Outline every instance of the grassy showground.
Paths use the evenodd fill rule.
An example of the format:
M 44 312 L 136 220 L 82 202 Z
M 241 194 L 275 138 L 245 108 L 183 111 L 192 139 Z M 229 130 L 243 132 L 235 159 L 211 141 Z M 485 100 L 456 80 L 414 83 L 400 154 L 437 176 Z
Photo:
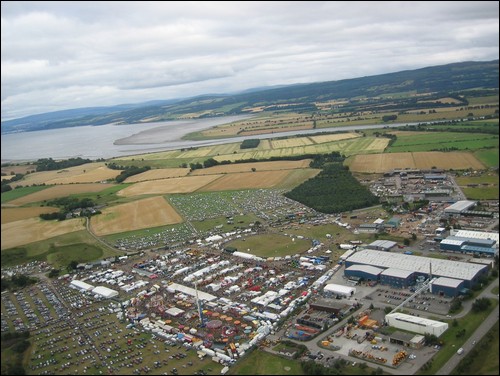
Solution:
M 303 375 L 304 373 L 299 361 L 287 359 L 286 358 L 271 354 L 261 350 L 254 350 L 253 352 L 239 362 L 234 366 L 230 368 L 229 375 Z
M 295 238 L 294 242 L 291 237 L 277 234 L 266 234 L 264 235 L 257 235 L 239 239 L 228 243 L 225 245 L 237 248 L 238 251 L 250 253 L 260 257 L 279 257 L 303 252 L 311 247 L 311 242 L 304 240 Z

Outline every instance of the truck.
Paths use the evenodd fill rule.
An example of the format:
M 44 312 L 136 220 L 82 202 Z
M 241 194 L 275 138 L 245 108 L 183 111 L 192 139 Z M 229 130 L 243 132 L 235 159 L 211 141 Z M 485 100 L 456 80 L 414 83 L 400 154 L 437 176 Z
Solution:
M 464 350 L 463 348 L 459 348 L 457 351 L 458 356 L 459 355 L 463 354 Z

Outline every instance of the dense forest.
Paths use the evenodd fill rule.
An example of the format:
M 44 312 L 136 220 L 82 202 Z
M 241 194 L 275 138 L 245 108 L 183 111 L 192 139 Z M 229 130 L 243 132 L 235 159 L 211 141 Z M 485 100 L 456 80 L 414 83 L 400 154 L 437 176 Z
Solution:
M 88 159 L 83 159 L 79 157 L 75 158 L 70 158 L 66 160 L 55 161 L 51 158 L 45 158 L 39 159 L 36 163 L 36 172 L 45 171 L 59 170 L 62 169 L 77 166 L 93 162 L 92 160 Z
M 322 165 L 323 170 L 315 177 L 308 180 L 287 193 L 285 193 L 285 196 L 308 206 L 323 213 L 338 213 L 379 204 L 379 199 L 370 192 L 368 188 L 362 185 L 353 177 L 348 168 L 337 162 L 329 162 Z

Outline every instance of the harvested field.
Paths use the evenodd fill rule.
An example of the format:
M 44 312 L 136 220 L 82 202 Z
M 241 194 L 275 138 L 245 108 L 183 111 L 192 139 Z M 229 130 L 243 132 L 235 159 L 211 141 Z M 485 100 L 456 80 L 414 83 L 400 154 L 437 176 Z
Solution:
M 45 213 L 49 213 L 58 212 L 60 208 L 52 207 L 29 207 L 25 208 L 1 208 L 1 224 L 7 223 L 30 218 L 37 217 L 41 214 Z
M 310 145 L 314 143 L 308 138 L 310 137 L 298 137 L 294 138 L 275 140 L 271 140 L 271 148 L 276 149 L 292 147 L 293 147 Z
M 168 168 L 166 169 L 155 169 L 143 172 L 143 173 L 131 176 L 125 180 L 125 183 L 134 183 L 144 181 L 170 178 L 186 176 L 190 170 L 189 168 Z
M 160 226 L 180 223 L 184 220 L 167 201 L 162 197 L 152 197 L 104 209 L 100 215 L 91 218 L 91 224 L 93 231 L 99 236 Z
M 304 125 L 289 126 L 281 125 L 277 128 L 264 128 L 260 130 L 244 131 L 240 132 L 237 136 L 246 136 L 263 134 L 276 133 L 292 131 L 303 130 L 307 130 L 312 129 L 312 121 L 310 124 Z
M 222 176 L 223 175 L 209 175 L 205 176 L 188 176 L 184 177 L 141 182 L 137 183 L 122 190 L 117 193 L 118 196 L 123 196 L 127 197 L 140 195 L 155 194 L 184 193 L 191 193 Z
M 1 225 L 1 250 L 6 249 L 27 244 L 65 234 L 86 229 L 85 228 L 85 219 L 79 218 L 61 221 L 45 221 L 35 218 L 26 219 L 7 223 Z
M 461 152 L 416 152 L 412 153 L 395 153 L 362 155 L 356 155 L 352 160 L 348 162 L 351 171 L 358 172 L 365 172 L 380 173 L 401 168 L 409 168 L 430 169 L 433 167 L 445 169 L 466 169 L 470 168 L 477 169 L 483 169 L 484 167 L 471 153 Z
M 287 177 L 291 170 L 281 170 L 279 171 L 262 171 L 228 174 L 207 185 L 200 188 L 200 191 L 211 191 L 234 190 L 268 188 L 272 188 L 278 185 Z
M 60 185 L 51 187 L 38 192 L 33 193 L 19 198 L 9 202 L 9 204 L 16 205 L 20 206 L 26 204 L 46 200 L 48 200 L 60 197 L 65 197 L 69 195 L 74 194 L 93 192 L 98 192 L 110 187 L 114 185 L 110 184 L 103 184 L 96 183 L 92 184 L 80 184 Z
M 98 182 L 116 177 L 120 174 L 121 170 L 112 170 L 105 166 L 104 162 L 96 162 L 54 171 L 45 171 L 33 173 L 25 176 L 23 179 L 12 184 L 13 187 L 18 186 L 24 186 L 36 184 L 58 184 L 81 183 L 91 183 Z
M 341 134 L 332 134 L 326 135 L 310 136 L 309 138 L 316 143 L 323 143 L 337 141 L 348 139 L 356 138 L 361 136 L 360 134 L 352 133 L 343 133 Z
M 293 161 L 278 161 L 266 162 L 244 163 L 225 165 L 220 165 L 208 168 L 195 170 L 190 174 L 192 175 L 224 174 L 229 173 L 251 172 L 253 167 L 258 171 L 264 171 L 285 170 L 305 168 L 309 166 L 311 159 L 303 159 L 305 160 Z
M 15 174 L 25 174 L 29 171 L 33 171 L 36 170 L 36 166 L 32 165 L 21 165 L 19 166 L 11 166 L 1 167 L 1 172 L 9 175 L 13 172 Z

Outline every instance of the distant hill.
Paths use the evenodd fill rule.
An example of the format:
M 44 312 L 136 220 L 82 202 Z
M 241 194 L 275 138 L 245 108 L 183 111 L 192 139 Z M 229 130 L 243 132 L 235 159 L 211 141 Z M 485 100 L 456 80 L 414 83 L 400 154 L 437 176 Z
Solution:
M 486 62 L 464 62 L 352 79 L 306 84 L 299 84 L 259 89 L 251 89 L 235 94 L 216 94 L 204 95 L 186 99 L 162 100 L 136 104 L 68 110 L 30 116 L 1 123 L 1 134 L 8 133 L 91 125 L 101 125 L 111 123 L 121 123 L 126 124 L 177 119 L 182 116 L 197 118 L 221 116 L 248 113 L 252 108 L 259 107 L 269 111 L 316 112 L 318 108 L 315 103 L 341 99 L 364 98 L 369 102 L 375 102 L 388 108 L 396 106 L 390 95 L 401 93 L 437 93 L 436 97 L 447 95 L 458 95 L 470 89 L 499 91 L 499 60 Z M 412 100 L 396 104 L 405 109 L 412 108 Z

